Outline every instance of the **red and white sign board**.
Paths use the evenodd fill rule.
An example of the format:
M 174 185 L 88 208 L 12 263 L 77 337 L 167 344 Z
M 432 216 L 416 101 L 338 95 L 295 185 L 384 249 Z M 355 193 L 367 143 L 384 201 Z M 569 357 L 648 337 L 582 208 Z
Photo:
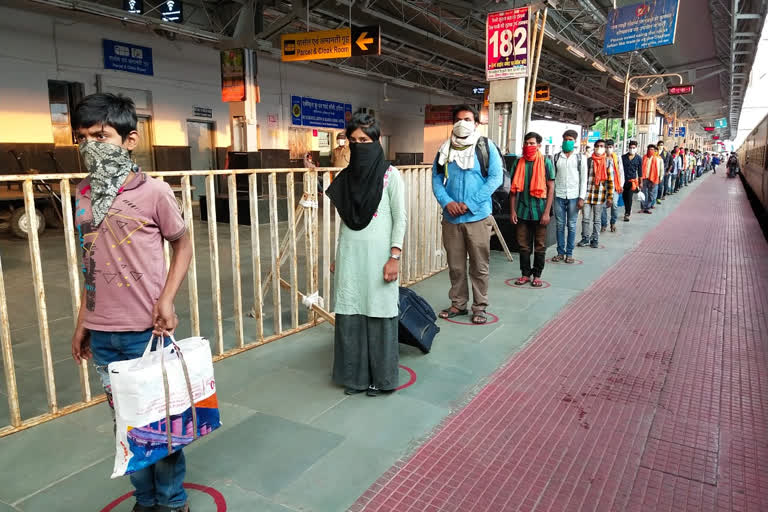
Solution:
M 530 25 L 530 6 L 505 11 L 489 13 L 487 18 L 486 31 L 486 74 L 487 80 L 495 80 L 527 77 L 530 60 L 529 31 Z

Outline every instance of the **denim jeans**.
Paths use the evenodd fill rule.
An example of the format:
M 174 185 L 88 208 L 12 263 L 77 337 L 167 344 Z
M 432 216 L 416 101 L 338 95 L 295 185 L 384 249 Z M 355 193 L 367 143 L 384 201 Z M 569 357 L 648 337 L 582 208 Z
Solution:
M 641 207 L 644 210 L 648 210 L 655 205 L 657 190 L 658 192 L 658 184 L 655 184 L 649 180 L 643 180 L 643 190 L 646 200 L 642 202 Z
M 598 242 L 599 240 L 600 217 L 605 205 L 603 204 L 597 204 L 593 205 L 585 202 L 582 213 L 583 218 L 582 225 L 582 239 L 592 242 Z
M 151 466 L 130 474 L 130 480 L 135 489 L 135 497 L 138 504 L 148 507 L 159 505 L 175 508 L 181 507 L 187 502 L 187 495 L 183 485 L 186 470 L 184 452 L 179 450 Z M 93 360 L 98 374 L 103 384 L 114 419 L 114 408 L 107 366 L 112 362 L 133 359 L 141 357 L 152 335 L 152 329 L 141 332 L 112 332 L 90 331 Z
M 617 220 L 618 214 L 618 208 L 616 205 L 616 194 L 614 194 L 614 201 L 611 207 L 604 206 L 601 215 L 601 227 L 606 227 L 608 224 L 608 213 L 610 210 L 610 224 L 615 225 Z
M 568 199 L 556 197 L 554 206 L 557 232 L 557 251 L 559 255 L 573 256 L 573 252 L 576 234 L 576 228 L 578 216 L 578 198 L 574 199 Z M 567 243 L 566 240 L 566 225 L 567 227 Z

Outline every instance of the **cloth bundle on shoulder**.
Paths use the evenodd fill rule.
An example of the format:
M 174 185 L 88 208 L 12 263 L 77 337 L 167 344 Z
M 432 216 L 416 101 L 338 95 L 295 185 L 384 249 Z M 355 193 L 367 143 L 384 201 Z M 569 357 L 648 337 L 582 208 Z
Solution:
M 116 453 L 112 479 L 146 468 L 221 426 L 210 346 L 208 339 L 193 337 L 176 342 L 172 337 L 169 346 L 163 347 L 163 341 L 159 338 L 156 349 L 152 349 L 154 338 L 150 340 L 142 357 L 132 360 L 113 362 L 108 365 L 116 416 Z

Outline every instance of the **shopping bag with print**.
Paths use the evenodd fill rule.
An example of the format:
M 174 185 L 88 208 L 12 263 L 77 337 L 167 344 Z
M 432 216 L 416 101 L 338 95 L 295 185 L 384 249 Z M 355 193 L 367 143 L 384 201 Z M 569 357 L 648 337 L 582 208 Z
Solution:
M 189 338 L 177 342 L 171 337 L 171 343 L 166 346 L 158 338 L 157 347 L 153 349 L 154 336 L 149 342 L 141 358 L 110 363 L 108 367 L 113 396 L 116 419 L 116 454 L 112 478 L 126 475 L 150 466 L 221 426 L 210 347 L 208 339 L 197 337 Z

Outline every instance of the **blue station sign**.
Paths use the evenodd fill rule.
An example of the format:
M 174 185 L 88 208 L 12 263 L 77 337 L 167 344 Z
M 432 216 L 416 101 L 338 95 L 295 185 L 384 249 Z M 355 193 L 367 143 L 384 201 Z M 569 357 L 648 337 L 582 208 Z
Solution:
M 679 3 L 678 0 L 658 0 L 648 3 L 644 2 L 611 10 L 608 16 L 604 42 L 603 52 L 607 55 L 619 54 L 654 47 L 674 44 Z
M 291 117 L 292 125 L 319 128 L 344 129 L 348 120 L 351 118 L 351 113 L 352 109 L 351 104 L 316 99 L 308 97 L 291 96 Z
M 152 49 L 147 47 L 140 46 L 127 43 L 103 39 L 104 69 L 109 69 L 153 76 L 153 70 Z

